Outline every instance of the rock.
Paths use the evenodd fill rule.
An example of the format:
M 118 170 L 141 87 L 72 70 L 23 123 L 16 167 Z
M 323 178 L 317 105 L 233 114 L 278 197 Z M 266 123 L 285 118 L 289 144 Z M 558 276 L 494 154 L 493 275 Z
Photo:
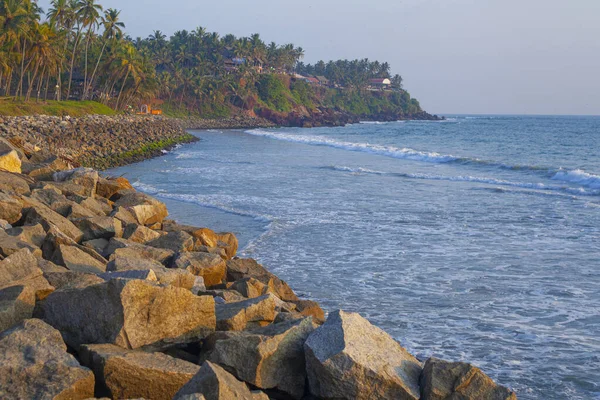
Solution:
M 214 297 L 216 302 L 218 297 L 224 300 L 219 302 L 219 304 L 238 302 L 247 300 L 247 298 L 243 296 L 238 292 L 234 290 L 227 289 L 223 290 L 205 290 L 197 295 L 210 295 Z
M 146 243 L 147 245 L 152 247 L 172 250 L 174 252 L 188 252 L 193 250 L 194 246 L 194 242 L 192 236 L 184 232 L 170 232 L 165 235 L 159 237 Z
M 89 253 L 94 251 L 80 246 L 72 246 L 60 244 L 55 251 L 53 256 L 52 261 L 67 268 L 71 271 L 93 273 L 97 274 L 106 272 L 107 261 L 97 254 L 94 256 Z
M 6 231 L 7 234 L 19 240 L 33 245 L 39 248 L 41 248 L 43 244 L 46 237 L 46 233 L 44 229 L 41 224 L 30 226 L 15 227 L 7 230 Z
M 102 344 L 98 345 L 82 345 L 79 352 L 82 364 L 92 369 L 96 377 L 97 385 L 100 392 L 114 399 L 131 399 L 138 398 L 171 400 L 180 389 L 200 370 L 200 366 L 159 353 L 149 353 L 133 350 L 126 350 L 114 345 Z
M 49 295 L 54 289 L 43 276 L 42 270 L 38 266 L 38 260 L 33 256 L 29 250 L 23 249 L 11 255 L 0 262 L 0 289 L 19 285 L 28 286 L 32 288 L 36 294 L 36 299 L 42 299 Z
M 2 171 L 0 171 L 0 187 L 4 191 L 12 192 L 19 195 L 30 194 L 30 188 L 28 182 L 24 176 L 13 173 Z
M 53 174 L 58 171 L 61 171 L 73 169 L 73 166 L 67 161 L 53 156 L 51 160 L 46 160 L 42 161 L 44 164 L 31 169 L 28 175 L 33 178 L 37 181 L 49 181 L 53 179 Z M 34 159 L 32 158 L 30 161 Z
M 111 217 L 96 216 L 98 217 L 73 220 L 73 222 L 83 233 L 83 240 L 87 241 L 97 239 L 110 239 L 113 237 L 122 237 L 123 231 L 121 220 Z
M 372 325 L 358 314 L 337 311 L 330 314 L 326 322 L 309 336 L 305 343 L 306 366 L 311 394 L 320 398 L 353 399 L 419 399 L 419 378 L 421 371 L 421 364 L 384 331 Z
M 173 400 L 181 400 L 199 397 L 185 397 L 192 395 L 199 394 L 203 395 L 206 400 L 259 400 L 251 392 L 246 384 L 240 381 L 221 367 L 206 360 L 202 365 L 198 373 L 186 384 L 179 390 Z
M 11 229 L 12 227 L 12 225 L 7 221 L 3 219 L 0 219 L 0 228 L 6 230 Z
M 23 203 L 19 197 L 3 191 L 0 191 L 0 219 L 6 220 L 9 224 L 13 224 L 17 222 L 21 219 L 22 215 Z
M 324 312 L 317 302 L 309 300 L 298 300 L 290 302 L 296 306 L 296 310 L 305 316 L 311 316 L 317 323 L 321 324 L 325 321 L 325 317 Z
M 490 378 L 479 369 L 470 364 L 461 362 L 450 362 L 434 358 L 430 358 L 426 362 L 421 377 L 421 399 L 426 400 L 476 400 L 480 399 L 501 400 L 517 400 L 516 394 L 507 388 L 498 385 Z
M 219 256 L 224 260 L 228 260 L 228 258 L 224 249 L 219 247 L 209 247 L 195 243 L 194 247 L 194 251 L 197 252 L 202 252 L 206 253 L 215 254 Z
M 99 254 L 104 254 L 105 251 L 109 244 L 109 241 L 105 239 L 96 239 L 92 240 L 86 241 L 82 243 L 83 246 L 92 250 Z
M 0 154 L 8 153 L 12 151 L 14 151 L 17 153 L 20 160 L 26 160 L 27 158 L 24 153 L 22 149 L 21 149 L 17 146 L 9 141 L 1 137 L 0 138 Z
M 217 247 L 218 241 L 219 243 L 219 238 L 217 234 L 213 231 L 207 228 L 201 228 L 196 230 L 191 234 L 196 238 L 197 238 L 202 245 L 212 248 Z
M 21 250 L 26 249 L 35 255 L 41 256 L 41 250 L 36 246 L 27 242 L 21 240 L 16 237 L 11 236 L 6 233 L 3 229 L 0 233 L 0 256 L 7 257 Z
M 58 290 L 67 289 L 82 289 L 89 286 L 96 285 L 105 281 L 104 279 L 97 275 L 92 273 L 67 271 L 65 272 L 50 272 L 44 273 L 44 275 L 50 284 Z
M 108 256 L 112 255 L 117 249 L 128 249 L 128 252 L 122 251 L 121 255 L 126 253 L 135 257 L 148 259 L 149 258 L 157 261 L 164 265 L 169 264 L 175 254 L 172 250 L 157 248 L 133 242 L 119 238 L 111 238 L 104 254 Z
M 99 178 L 96 192 L 98 196 L 103 197 L 107 199 L 111 199 L 117 193 L 122 190 L 132 189 L 132 186 L 126 178 L 118 177 L 120 178 L 113 179 Z
M 232 259 L 236 255 L 238 247 L 238 240 L 236 236 L 232 233 L 221 233 L 217 235 L 219 240 L 217 244 L 220 247 L 224 248 L 226 252 L 228 259 Z
M 0 333 L 32 317 L 36 299 L 34 290 L 30 287 L 21 285 L 0 289 Z
M 165 204 L 145 194 L 131 190 L 126 193 L 119 199 L 114 204 L 115 207 L 123 207 L 132 213 L 139 224 L 148 226 L 157 223 L 161 222 L 169 215 Z
M 63 341 L 59 332 L 41 320 L 35 319 L 29 319 L 11 329 L 0 334 L 0 399 L 86 399 L 94 396 L 94 376 L 91 370 L 81 366 L 73 356 L 67 353 L 67 348 Z
M 54 173 L 53 177 L 56 182 L 65 182 L 79 186 L 81 189 L 74 193 L 83 195 L 87 197 L 93 197 L 96 193 L 97 184 L 99 179 L 98 172 L 92 169 L 86 168 L 78 168 L 73 170 L 61 171 Z
M 177 257 L 174 263 L 177 268 L 184 269 L 195 275 L 202 277 L 206 286 L 209 287 L 220 284 L 226 279 L 226 265 L 224 260 L 217 255 L 206 253 L 197 253 L 189 252 L 187 253 L 180 253 Z
M 107 281 L 118 278 L 125 279 L 132 279 L 145 280 L 153 282 L 158 282 L 157 276 L 154 271 L 150 270 L 127 270 L 125 271 L 121 271 L 109 272 L 99 275 L 103 279 Z
M 167 268 L 157 261 L 150 258 L 145 258 L 128 247 L 123 249 L 117 249 L 110 259 L 107 269 L 109 271 L 152 270 L 161 284 L 184 288 L 189 290 L 198 284 L 203 287 L 203 282 L 201 277 L 196 277 L 189 272 L 184 270 L 174 269 Z
M 144 244 L 151 241 L 160 238 L 161 234 L 155 231 L 144 226 L 140 225 L 133 223 L 135 224 L 127 224 L 124 230 L 123 238 L 129 240 L 133 242 Z
M 40 303 L 42 314 L 47 322 L 61 331 L 65 340 L 70 346 L 77 348 L 82 344 L 95 344 L 100 343 L 115 344 L 126 349 L 134 349 L 146 346 L 160 347 L 170 343 L 184 343 L 199 340 L 215 330 L 215 317 L 214 300 L 209 296 L 195 296 L 190 291 L 172 286 L 162 287 L 147 281 L 137 280 L 114 279 L 104 283 L 79 289 L 57 291 Z
M 129 211 L 123 207 L 115 207 L 114 210 L 108 215 L 120 220 L 124 225 L 127 224 L 138 224 L 136 217 Z
M 0 153 L 0 169 L 6 171 L 21 174 L 21 161 L 17 152 L 13 150 L 6 153 Z
M 208 360 L 221 366 L 240 379 L 262 389 L 274 389 L 288 394 L 296 399 L 301 399 L 305 392 L 305 385 L 306 375 L 305 368 L 304 343 L 309 335 L 316 327 L 311 318 L 307 318 L 256 329 L 248 332 L 218 332 L 210 336 L 207 340 L 209 347 Z
M 247 298 L 255 298 L 266 294 L 269 292 L 267 286 L 257 280 L 253 278 L 246 278 L 235 282 L 228 287 L 240 293 Z
M 78 242 L 83 238 L 83 233 L 70 221 L 49 208 L 40 202 L 32 199 L 27 199 L 26 203 L 30 206 L 25 218 L 25 225 L 34 225 L 41 224 L 47 232 L 53 227 L 55 227 L 70 238 L 76 242 Z
M 252 259 L 234 259 L 227 261 L 227 281 L 236 281 L 247 278 L 254 278 L 261 282 L 269 287 L 269 291 L 273 293 L 283 301 L 294 301 L 299 300 L 287 283 L 268 271 L 261 265 Z
M 249 328 L 254 328 L 264 326 L 273 322 L 276 316 L 275 309 L 275 302 L 271 296 L 268 295 L 244 301 L 227 304 L 218 304 L 216 307 L 217 330 L 222 331 L 240 331 Z
M 98 216 L 108 216 L 113 210 L 111 205 L 107 203 L 101 201 L 90 197 L 82 198 L 77 203 L 84 208 L 90 211 Z

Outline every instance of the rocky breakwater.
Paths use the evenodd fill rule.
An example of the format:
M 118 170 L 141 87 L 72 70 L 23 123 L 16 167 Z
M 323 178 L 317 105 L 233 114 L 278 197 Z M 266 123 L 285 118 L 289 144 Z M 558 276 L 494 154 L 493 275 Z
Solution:
M 168 211 L 162 202 L 134 190 L 126 179 L 102 177 L 95 169 L 73 168 L 68 161 L 55 156 L 46 158 L 31 145 L 16 146 L 5 143 L 7 160 L 0 171 L 0 399 L 85 399 L 93 397 L 163 399 L 249 400 L 286 399 L 436 399 L 491 400 L 516 399 L 514 392 L 496 384 L 479 369 L 467 363 L 455 363 L 431 358 L 422 363 L 391 337 L 356 313 L 331 312 L 327 318 L 317 303 L 298 298 L 291 287 L 254 260 L 236 257 L 238 242 L 233 233 L 218 233 L 206 228 L 183 225 L 167 219 Z
M 18 145 L 23 142 L 29 143 L 48 154 L 58 155 L 69 160 L 75 164 L 101 169 L 123 165 L 159 155 L 165 150 L 179 143 L 191 142 L 198 139 L 185 132 L 184 126 L 180 120 L 159 116 L 113 116 L 91 115 L 77 118 L 45 116 L 37 116 L 9 117 L 0 116 L 0 136 Z

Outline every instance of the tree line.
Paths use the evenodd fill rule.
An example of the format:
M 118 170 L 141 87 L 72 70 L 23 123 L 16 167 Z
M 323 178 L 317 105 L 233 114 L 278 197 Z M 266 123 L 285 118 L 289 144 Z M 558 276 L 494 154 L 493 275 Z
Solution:
M 339 86 L 354 88 L 366 87 L 370 78 L 391 78 L 398 89 L 403 82 L 400 76 L 391 77 L 389 64 L 365 60 L 320 62 L 313 65 L 301 63 L 305 50 L 292 44 L 265 43 L 257 33 L 247 37 L 223 36 L 200 27 L 192 31 L 181 30 L 168 37 L 158 30 L 146 38 L 132 38 L 124 33 L 125 25 L 116 9 L 105 9 L 95 0 L 53 0 L 48 11 L 42 10 L 35 0 L 0 0 L 0 94 L 20 99 L 97 100 L 118 109 L 137 101 L 158 97 L 181 108 L 194 109 L 203 104 L 234 104 L 257 94 L 257 82 L 263 74 L 290 74 L 323 75 Z

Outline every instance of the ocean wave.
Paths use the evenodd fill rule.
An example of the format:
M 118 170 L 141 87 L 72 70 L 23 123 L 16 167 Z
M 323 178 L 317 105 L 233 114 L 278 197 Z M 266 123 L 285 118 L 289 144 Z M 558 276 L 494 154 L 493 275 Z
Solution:
M 156 195 L 162 192 L 162 189 L 159 189 L 149 184 L 144 183 L 140 181 L 132 182 L 132 186 L 136 189 L 142 192 L 152 195 Z
M 416 150 L 409 148 L 400 148 L 393 146 L 389 146 L 366 143 L 339 141 L 321 136 L 316 136 L 289 134 L 259 129 L 244 131 L 251 135 L 265 137 L 272 139 L 297 143 L 319 146 L 326 146 L 345 150 L 370 153 L 401 159 L 405 159 L 415 161 L 422 161 L 436 163 L 444 163 L 461 160 L 461 158 L 451 155 L 446 155 L 434 152 L 425 152 Z
M 580 169 L 574 170 L 560 170 L 550 179 L 554 180 L 577 184 L 578 185 L 594 189 L 600 189 L 600 176 L 588 173 Z
M 332 165 L 334 166 L 330 166 L 320 167 L 323 169 L 329 169 L 342 172 L 347 172 L 361 174 L 367 174 L 383 176 L 393 176 L 410 179 L 459 182 L 469 182 L 527 189 L 546 191 L 558 191 L 572 195 L 593 196 L 600 195 L 600 190 L 572 187 L 560 185 L 549 185 L 541 183 L 521 182 L 515 182 L 489 177 L 465 176 L 448 176 L 428 174 L 410 173 L 400 173 L 371 170 L 364 168 Z

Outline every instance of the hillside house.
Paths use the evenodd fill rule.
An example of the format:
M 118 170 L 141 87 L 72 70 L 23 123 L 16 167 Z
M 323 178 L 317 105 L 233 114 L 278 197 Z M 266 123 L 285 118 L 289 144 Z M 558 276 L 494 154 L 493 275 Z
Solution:
M 390 79 L 386 78 L 375 78 L 369 80 L 369 85 L 371 88 L 380 89 L 386 89 L 390 87 L 391 83 Z

